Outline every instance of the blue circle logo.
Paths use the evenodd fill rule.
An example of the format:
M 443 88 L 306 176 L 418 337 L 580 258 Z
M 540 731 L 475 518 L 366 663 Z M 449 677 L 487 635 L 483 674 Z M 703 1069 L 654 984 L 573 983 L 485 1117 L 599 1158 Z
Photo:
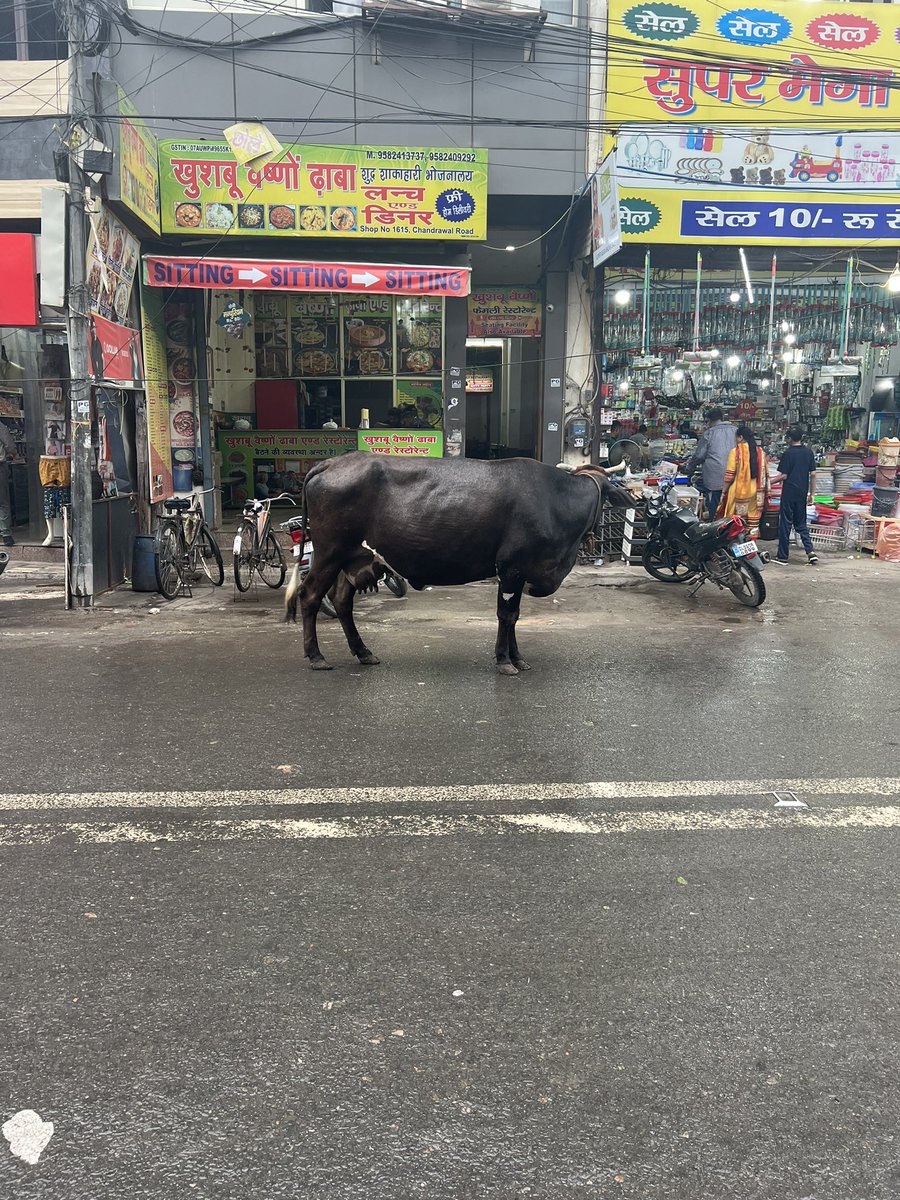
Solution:
M 747 46 L 758 47 L 777 44 L 789 37 L 792 31 L 791 21 L 782 16 L 767 10 L 749 9 L 741 9 L 724 14 L 717 21 L 716 28 L 722 36 L 735 43 Z
M 435 202 L 436 213 L 444 220 L 450 222 L 462 222 L 471 220 L 474 216 L 476 209 L 476 203 L 474 197 L 465 190 L 455 189 L 441 192 Z

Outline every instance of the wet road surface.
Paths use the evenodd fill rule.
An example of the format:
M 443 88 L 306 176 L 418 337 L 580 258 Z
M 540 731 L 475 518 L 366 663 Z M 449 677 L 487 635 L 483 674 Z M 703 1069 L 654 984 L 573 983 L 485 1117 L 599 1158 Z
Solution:
M 704 591 L 696 601 L 630 574 L 579 572 L 552 603 L 526 601 L 519 641 L 535 669 L 513 680 L 491 672 L 493 590 L 486 587 L 359 603 L 359 627 L 385 664 L 364 670 L 343 652 L 333 625 L 321 639 L 336 669 L 318 676 L 301 665 L 297 630 L 277 624 L 276 596 L 237 606 L 222 592 L 151 615 L 146 607 L 1 623 L 6 733 L 0 816 L 0 914 L 3 992 L 0 1120 L 31 1108 L 55 1128 L 34 1166 L 0 1146 L 0 1194 L 55 1200 L 200 1196 L 579 1200 L 596 1197 L 770 1200 L 888 1200 L 899 1193 L 896 861 L 899 808 L 896 576 L 848 562 L 770 582 L 771 603 L 757 615 Z M 804 803 L 777 807 L 771 788 Z

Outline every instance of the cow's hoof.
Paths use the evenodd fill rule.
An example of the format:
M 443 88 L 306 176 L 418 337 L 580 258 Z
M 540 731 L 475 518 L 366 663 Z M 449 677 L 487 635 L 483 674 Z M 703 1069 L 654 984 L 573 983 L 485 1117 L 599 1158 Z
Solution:
M 357 655 L 358 661 L 361 665 L 379 665 L 381 660 L 370 651 L 363 654 Z
M 504 662 L 502 663 L 497 663 L 496 666 L 498 673 L 508 676 L 516 676 L 519 672 L 517 667 L 510 662 Z
M 530 664 L 522 659 L 515 659 L 514 662 L 515 667 L 520 671 L 529 671 L 532 669 Z
M 311 669 L 317 671 L 328 671 L 333 669 L 331 664 L 323 658 L 315 660 L 311 660 L 310 665 Z

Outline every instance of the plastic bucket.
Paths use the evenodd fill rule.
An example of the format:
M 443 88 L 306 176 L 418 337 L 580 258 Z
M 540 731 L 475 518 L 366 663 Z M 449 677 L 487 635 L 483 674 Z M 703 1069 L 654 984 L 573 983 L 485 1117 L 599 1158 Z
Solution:
M 892 517 L 898 510 L 898 504 L 900 504 L 900 488 L 892 487 L 879 487 L 875 486 L 874 491 L 871 512 L 872 517 Z
M 132 566 L 132 590 L 139 592 L 153 592 L 158 591 L 155 570 L 155 537 L 151 535 L 137 535 L 134 540 Z
M 189 463 L 186 464 L 176 463 L 173 469 L 173 487 L 176 492 L 188 492 L 192 490 L 193 464 Z

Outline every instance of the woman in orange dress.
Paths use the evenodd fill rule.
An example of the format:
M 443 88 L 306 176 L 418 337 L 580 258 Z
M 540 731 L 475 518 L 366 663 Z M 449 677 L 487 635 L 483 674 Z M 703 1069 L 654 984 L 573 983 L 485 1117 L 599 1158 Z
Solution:
M 730 452 L 725 473 L 722 497 L 718 512 L 719 517 L 737 514 L 745 518 L 750 527 L 750 536 L 758 536 L 760 519 L 764 510 L 769 481 L 766 455 L 757 445 L 753 431 L 746 425 L 742 424 L 737 428 L 735 449 Z

